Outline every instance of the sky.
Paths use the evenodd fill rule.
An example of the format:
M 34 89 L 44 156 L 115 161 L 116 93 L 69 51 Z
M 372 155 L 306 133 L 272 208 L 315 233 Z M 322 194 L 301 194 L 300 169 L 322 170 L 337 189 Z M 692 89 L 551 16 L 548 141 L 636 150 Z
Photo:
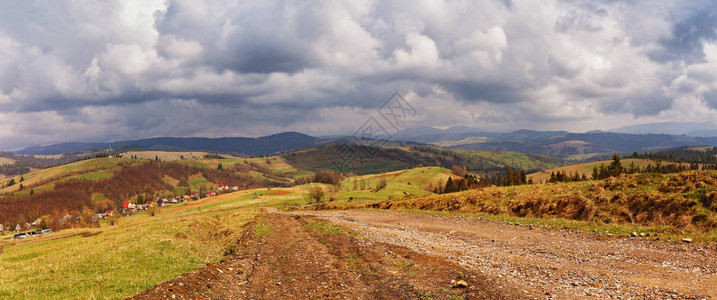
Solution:
M 275 1 L 255 0 L 188 1 L 184 0 L 96 1 L 43 1 L 13 0 L 0 3 L 0 150 L 69 141 L 96 142 L 163 136 L 259 136 L 288 131 L 319 135 L 353 133 L 396 91 L 403 95 L 417 113 L 401 126 L 472 126 L 495 131 L 522 129 L 584 131 L 650 122 L 671 121 L 717 121 L 717 1 L 549 1 L 492 0 L 480 1 Z

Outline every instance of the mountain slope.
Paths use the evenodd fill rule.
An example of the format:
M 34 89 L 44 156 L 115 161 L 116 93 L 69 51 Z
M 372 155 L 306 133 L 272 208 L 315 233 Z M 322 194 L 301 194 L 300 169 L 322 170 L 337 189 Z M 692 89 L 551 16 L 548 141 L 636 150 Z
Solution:
M 650 133 L 655 134 L 662 134 L 681 135 L 683 134 L 691 136 L 716 136 L 714 135 L 702 135 L 709 132 L 717 132 L 717 125 L 709 122 L 660 122 L 658 123 L 650 123 L 627 126 L 611 129 L 608 131 L 618 133 L 641 134 L 646 134 Z
M 450 148 L 455 149 L 509 151 L 526 152 L 547 155 L 557 157 L 567 157 L 571 155 L 599 153 L 623 153 L 638 152 L 662 148 L 670 148 L 693 145 L 717 145 L 717 137 L 693 137 L 682 135 L 652 134 L 627 134 L 604 132 L 578 133 L 556 132 L 541 132 L 519 131 L 502 135 L 484 142 L 459 145 Z
M 149 150 L 172 151 L 212 151 L 226 153 L 237 152 L 252 155 L 263 155 L 312 147 L 317 145 L 320 139 L 297 132 L 286 132 L 257 138 L 235 137 L 213 138 L 185 138 L 163 137 L 105 143 L 65 143 L 42 146 L 29 147 L 16 152 L 20 154 L 47 155 L 61 154 L 71 152 L 113 148 L 117 148 L 125 146 L 135 146 Z
M 536 154 L 498 151 L 480 151 L 454 150 L 428 146 L 380 148 L 369 154 L 360 146 L 350 145 L 344 149 L 337 145 L 330 145 L 295 152 L 283 155 L 287 163 L 298 169 L 316 171 L 331 169 L 359 174 L 370 174 L 412 168 L 422 165 L 427 166 L 440 165 L 449 168 L 455 165 L 466 166 L 468 170 L 477 172 L 502 170 L 506 168 L 512 168 L 536 171 L 559 166 L 565 163 L 560 159 Z M 349 158 L 346 162 L 331 159 L 338 157 L 340 153 L 347 149 L 358 155 Z M 343 171 L 340 166 L 347 166 Z

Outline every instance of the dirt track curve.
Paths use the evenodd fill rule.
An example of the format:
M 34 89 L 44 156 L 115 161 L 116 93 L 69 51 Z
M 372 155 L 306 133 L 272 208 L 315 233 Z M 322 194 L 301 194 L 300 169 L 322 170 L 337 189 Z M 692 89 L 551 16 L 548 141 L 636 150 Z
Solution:
M 371 240 L 405 247 L 419 253 L 445 258 L 491 278 L 497 278 L 502 284 L 529 293 L 568 299 L 577 297 L 600 298 L 688 298 L 699 299 L 717 297 L 717 251 L 714 246 L 674 244 L 643 238 L 609 237 L 592 234 L 508 224 L 471 218 L 446 217 L 396 212 L 374 211 L 321 211 L 301 213 L 322 218 L 364 234 Z
M 468 299 L 501 298 L 507 299 L 646 298 L 712 299 L 717 293 L 717 251 L 714 247 L 692 244 L 672 244 L 647 239 L 600 236 L 593 234 L 530 227 L 470 218 L 446 217 L 387 211 L 330 211 L 279 213 L 272 209 L 269 214 L 263 216 L 248 225 L 236 248 L 236 254 L 228 256 L 225 260 L 161 284 L 134 297 L 138 299 L 229 299 L 324 298 L 369 299 Z M 337 230 L 322 219 L 349 230 Z M 468 287 L 457 287 L 460 280 L 464 280 Z

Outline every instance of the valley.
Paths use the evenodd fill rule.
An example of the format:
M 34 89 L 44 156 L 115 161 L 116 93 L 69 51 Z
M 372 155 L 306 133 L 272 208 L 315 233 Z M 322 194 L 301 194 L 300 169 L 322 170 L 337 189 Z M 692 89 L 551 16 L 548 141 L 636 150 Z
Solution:
M 357 174 L 339 174 L 322 159 L 331 146 L 268 157 L 240 157 L 197 152 L 133 151 L 117 157 L 100 157 L 23 174 L 23 189 L 4 180 L 3 212 L 8 220 L 19 213 L 45 214 L 43 221 L 62 214 L 27 205 L 47 202 L 46 208 L 78 204 L 78 220 L 61 226 L 47 221 L 55 233 L 18 240 L 12 239 L 12 230 L 6 230 L 0 241 L 0 278 L 14 278 L 0 288 L 0 297 L 45 298 L 49 291 L 59 299 L 83 297 L 120 298 L 251 298 L 255 295 L 293 295 L 299 297 L 416 298 L 601 298 L 610 296 L 704 298 L 714 294 L 716 264 L 709 258 L 717 254 L 717 172 L 696 170 L 668 174 L 640 173 L 576 182 L 538 183 L 538 178 L 547 172 L 589 170 L 598 165 L 610 165 L 610 161 L 564 166 L 545 157 L 506 152 L 409 148 L 384 148 L 366 164 L 368 170 Z M 477 186 L 461 192 L 436 194 L 433 187 L 444 185 L 448 179 L 461 180 L 464 171 L 488 174 L 513 166 L 532 166 L 546 168 L 526 176 L 537 183 L 506 186 Z M 202 197 L 146 210 L 126 211 L 120 204 L 148 201 L 155 205 L 158 198 L 195 193 Z M 83 206 L 93 211 L 111 210 L 116 216 L 94 221 L 83 218 Z M 88 199 L 77 202 L 60 202 L 69 186 L 92 192 L 71 194 Z M 622 159 L 623 165 L 645 166 L 657 162 L 646 159 Z M 421 165 L 432 160 L 434 164 L 466 163 L 466 169 Z

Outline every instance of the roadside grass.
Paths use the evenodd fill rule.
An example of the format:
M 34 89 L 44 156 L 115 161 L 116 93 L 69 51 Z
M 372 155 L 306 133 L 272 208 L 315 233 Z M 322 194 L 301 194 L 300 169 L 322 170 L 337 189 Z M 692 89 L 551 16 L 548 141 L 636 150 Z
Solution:
M 587 221 L 572 220 L 556 218 L 540 218 L 520 217 L 482 213 L 465 213 L 411 209 L 396 209 L 390 211 L 438 216 L 470 218 L 482 220 L 488 220 L 507 224 L 509 225 L 542 227 L 554 230 L 564 229 L 588 233 L 597 233 L 608 236 L 628 236 L 633 232 L 649 234 L 649 236 L 640 238 L 653 239 L 658 238 L 665 241 L 678 242 L 684 238 L 691 238 L 695 241 L 710 242 L 717 242 L 717 228 L 708 232 L 685 232 L 670 226 L 646 226 L 631 224 L 606 224 Z M 371 211 L 386 211 L 382 209 L 360 208 L 354 210 Z
M 277 228 L 275 226 L 266 224 L 257 224 L 254 228 L 255 235 L 257 238 L 262 239 L 266 237 L 275 233 L 276 233 Z
M 303 226 L 302 225 L 302 229 L 313 230 L 314 230 L 321 234 L 342 233 L 345 231 L 340 227 L 331 223 L 322 221 L 316 221 L 310 223 Z
M 227 249 L 234 246 L 243 225 L 261 213 L 259 209 L 244 207 L 225 209 L 220 206 L 196 210 L 190 208 L 207 203 L 221 202 L 234 195 L 228 194 L 165 208 L 154 217 L 145 212 L 119 219 L 116 225 L 112 226 L 104 220 L 100 229 L 68 229 L 25 243 L 14 244 L 2 241 L 0 245 L 4 250 L 0 255 L 0 278 L 4 278 L 0 290 L 0 298 L 9 299 L 23 298 L 33 299 L 121 298 L 133 295 L 162 282 L 220 259 Z M 54 236 L 83 232 L 88 234 L 50 240 Z
M 449 194 L 389 200 L 379 199 L 360 201 L 338 201 L 310 206 L 305 209 L 356 209 L 369 208 L 399 210 L 431 211 L 445 213 L 476 215 L 484 218 L 561 228 L 565 227 L 604 234 L 627 235 L 633 232 L 655 235 L 672 240 L 688 237 L 702 241 L 717 241 L 717 205 L 711 204 L 717 194 L 714 190 L 714 184 L 717 180 L 717 172 L 692 172 L 677 174 L 648 174 L 626 175 L 599 181 L 495 187 Z

